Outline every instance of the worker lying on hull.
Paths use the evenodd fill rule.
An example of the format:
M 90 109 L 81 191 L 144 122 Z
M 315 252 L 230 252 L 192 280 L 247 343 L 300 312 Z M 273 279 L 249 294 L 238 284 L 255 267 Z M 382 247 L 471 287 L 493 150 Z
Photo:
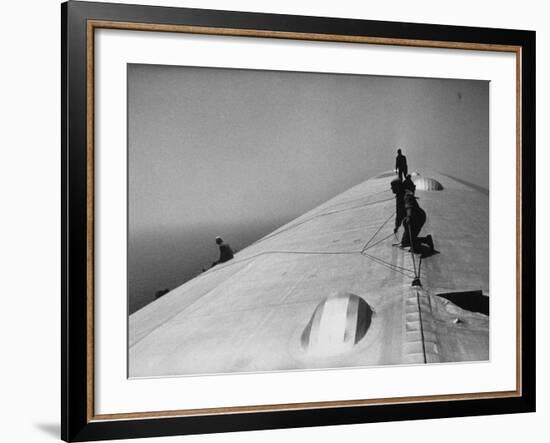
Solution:
M 410 190 L 405 190 L 403 200 L 404 200 L 405 214 L 403 221 L 404 231 L 401 242 L 401 248 L 409 247 L 410 246 L 413 253 L 420 253 L 424 257 L 428 257 L 438 252 L 434 248 L 432 236 L 420 237 L 418 235 L 426 221 L 426 213 L 419 205 L 415 196 Z
M 215 241 L 219 248 L 220 254 L 219 259 L 212 263 L 212 268 L 218 264 L 226 262 L 234 258 L 234 252 L 230 245 L 224 242 L 222 238 L 218 236 Z

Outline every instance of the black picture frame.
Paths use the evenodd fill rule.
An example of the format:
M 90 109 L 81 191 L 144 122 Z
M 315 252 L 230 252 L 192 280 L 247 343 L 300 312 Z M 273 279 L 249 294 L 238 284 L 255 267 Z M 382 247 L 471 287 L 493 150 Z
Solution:
M 66 441 L 83 441 L 299 427 L 303 427 L 418 419 L 535 412 L 535 119 L 535 31 L 497 29 L 298 16 L 70 1 L 61 5 L 62 160 L 61 190 L 62 194 L 62 273 L 61 314 L 62 320 L 61 427 L 62 439 Z M 90 161 L 88 156 L 90 107 L 88 82 L 90 74 L 87 63 L 90 21 L 102 21 L 177 26 L 186 26 L 270 32 L 396 39 L 421 42 L 438 42 L 443 47 L 451 47 L 456 42 L 470 44 L 515 46 L 521 57 L 520 75 L 521 133 L 518 145 L 520 183 L 518 197 L 521 204 L 518 267 L 521 279 L 518 290 L 521 294 L 518 321 L 521 326 L 518 348 L 521 352 L 520 392 L 495 398 L 451 399 L 357 406 L 321 407 L 284 410 L 269 410 L 151 418 L 129 417 L 115 420 L 94 418 L 90 379 L 90 337 L 93 333 L 89 294 L 93 289 L 93 264 L 90 247 L 90 223 L 94 223 L 90 210 Z

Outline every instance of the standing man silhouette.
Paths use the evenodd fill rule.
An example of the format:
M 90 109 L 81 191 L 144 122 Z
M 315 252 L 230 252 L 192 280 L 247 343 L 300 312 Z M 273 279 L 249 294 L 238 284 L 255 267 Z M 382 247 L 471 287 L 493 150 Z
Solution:
M 406 177 L 408 172 L 407 162 L 406 158 L 402 153 L 401 149 L 397 149 L 397 154 L 395 168 L 396 173 L 398 173 L 399 179 L 401 182 L 403 179 L 403 177 Z

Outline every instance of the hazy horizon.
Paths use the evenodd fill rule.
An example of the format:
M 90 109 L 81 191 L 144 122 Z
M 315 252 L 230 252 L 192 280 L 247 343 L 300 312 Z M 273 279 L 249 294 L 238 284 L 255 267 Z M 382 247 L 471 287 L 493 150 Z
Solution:
M 128 110 L 129 304 L 131 313 L 153 299 L 154 292 L 164 288 L 172 289 L 196 275 L 218 257 L 214 237 L 218 234 L 239 250 L 301 214 L 349 188 L 385 170 L 393 169 L 396 148 L 401 147 L 408 160 L 410 170 L 426 167 L 455 176 L 485 188 L 489 187 L 489 83 L 485 81 L 404 78 L 338 74 L 326 74 L 129 64 L 128 69 Z

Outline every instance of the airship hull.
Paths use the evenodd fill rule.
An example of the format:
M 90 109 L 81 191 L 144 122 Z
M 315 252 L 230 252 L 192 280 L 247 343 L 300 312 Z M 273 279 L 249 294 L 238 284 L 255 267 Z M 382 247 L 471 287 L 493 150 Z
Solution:
M 403 228 L 394 236 L 395 197 L 390 190 L 391 173 L 367 180 L 285 225 L 236 254 L 235 258 L 203 273 L 131 315 L 129 321 L 129 376 L 140 377 L 267 371 L 478 361 L 489 359 L 489 315 L 467 309 L 443 297 L 449 293 L 489 295 L 489 195 L 484 190 L 442 174 L 422 173 L 413 178 L 425 182 L 417 191 L 418 201 L 429 216 L 422 232 L 432 234 L 438 254 L 423 258 L 395 246 Z M 441 190 L 426 184 L 428 178 L 441 184 Z M 410 286 L 414 278 L 419 278 L 422 286 Z

